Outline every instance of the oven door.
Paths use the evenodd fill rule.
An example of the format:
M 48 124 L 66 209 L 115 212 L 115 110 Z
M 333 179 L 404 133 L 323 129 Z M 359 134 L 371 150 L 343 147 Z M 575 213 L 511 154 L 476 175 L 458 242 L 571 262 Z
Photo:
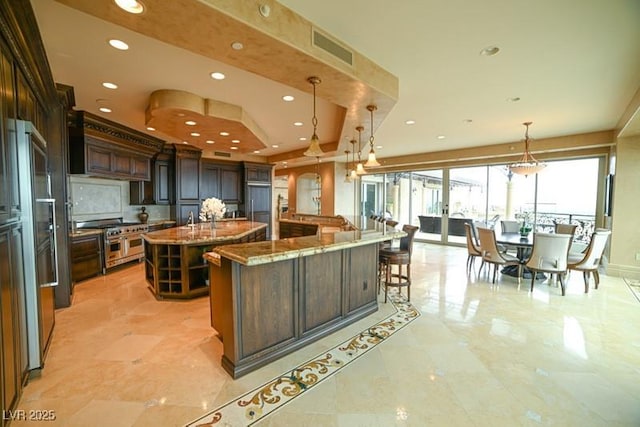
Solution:
M 126 243 L 125 256 L 129 259 L 142 257 L 144 253 L 144 247 L 143 238 L 139 235 L 131 235 L 126 238 Z
M 116 236 L 118 237 L 110 237 L 105 240 L 105 263 L 107 268 L 118 264 L 118 263 L 125 255 L 125 247 L 124 243 L 125 241 L 124 237 Z

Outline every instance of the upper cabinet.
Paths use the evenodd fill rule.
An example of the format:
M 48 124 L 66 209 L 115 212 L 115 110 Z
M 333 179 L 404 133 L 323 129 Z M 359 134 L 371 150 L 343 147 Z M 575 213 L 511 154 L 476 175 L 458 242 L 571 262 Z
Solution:
M 270 183 L 272 180 L 272 173 L 273 165 L 267 164 L 263 164 L 244 162 L 245 176 L 245 181 L 248 183 L 253 182 L 257 182 Z
M 211 159 L 203 159 L 201 165 L 200 196 L 202 200 L 207 198 L 214 197 L 221 199 L 223 202 L 237 204 L 242 202 L 242 163 L 222 162 Z
M 151 177 L 151 158 L 162 151 L 164 141 L 83 111 L 71 111 L 68 116 L 70 173 L 117 179 L 136 181 L 149 181 Z

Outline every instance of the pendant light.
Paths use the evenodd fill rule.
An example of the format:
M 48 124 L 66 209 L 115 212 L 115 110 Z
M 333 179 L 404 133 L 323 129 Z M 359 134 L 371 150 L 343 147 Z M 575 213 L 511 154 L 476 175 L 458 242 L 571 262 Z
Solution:
M 376 156 L 374 149 L 373 123 L 373 111 L 377 110 L 377 106 L 373 105 L 368 105 L 366 109 L 370 111 L 371 120 L 370 118 L 371 132 L 369 141 L 370 149 L 367 162 L 363 166 L 370 167 L 377 167 L 381 164 L 377 161 Z
M 522 124 L 526 127 L 524 143 L 525 141 L 525 149 L 523 156 L 519 162 L 509 165 L 509 170 L 516 174 L 527 176 L 531 174 L 535 174 L 543 170 L 546 166 L 546 164 L 537 160 L 529 151 L 530 137 L 529 139 L 528 130 L 532 122 L 525 122 Z
M 356 166 L 355 157 L 356 153 L 355 148 L 355 144 L 358 142 L 354 139 L 353 138 L 350 142 L 352 145 L 352 155 L 353 159 L 352 166 L 349 170 L 351 181 L 357 180 L 358 176 L 357 172 L 356 171 Z
M 366 171 L 361 160 L 361 133 L 364 129 L 364 127 L 362 126 L 357 126 L 356 129 L 358 132 L 358 162 L 356 166 L 356 174 L 359 175 L 366 173 Z
M 320 147 L 319 139 L 317 133 L 317 127 L 318 121 L 316 115 L 316 85 L 322 83 L 319 77 L 312 76 L 308 78 L 309 83 L 313 84 L 313 116 L 312 120 L 313 128 L 313 134 L 311 138 L 310 144 L 308 148 L 304 153 L 305 156 L 314 157 L 318 157 L 324 154 Z
M 349 169 L 349 156 L 350 152 L 349 150 L 345 150 L 346 157 L 345 170 L 345 178 L 344 182 L 346 183 L 350 183 L 352 182 L 351 175 Z

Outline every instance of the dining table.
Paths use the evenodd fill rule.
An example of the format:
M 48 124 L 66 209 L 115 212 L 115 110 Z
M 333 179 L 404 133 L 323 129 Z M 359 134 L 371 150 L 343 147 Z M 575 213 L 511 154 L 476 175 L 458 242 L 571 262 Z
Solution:
M 515 232 L 503 232 L 496 230 L 495 232 L 497 244 L 510 248 L 516 248 L 516 256 L 523 265 L 522 272 L 522 278 L 529 279 L 532 273 L 524 265 L 531 253 L 534 239 L 533 232 L 530 232 L 525 235 Z M 518 266 L 512 265 L 503 267 L 502 273 L 514 277 L 518 277 Z M 535 279 L 542 279 L 546 277 L 544 273 L 538 272 Z

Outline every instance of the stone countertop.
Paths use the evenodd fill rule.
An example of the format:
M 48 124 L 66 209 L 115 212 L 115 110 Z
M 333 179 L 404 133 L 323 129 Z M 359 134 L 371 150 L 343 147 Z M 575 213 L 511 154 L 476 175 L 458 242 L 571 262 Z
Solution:
M 254 222 L 243 220 L 236 221 L 217 221 L 215 229 L 210 229 L 208 223 L 197 224 L 193 227 L 187 226 L 182 226 L 144 233 L 142 236 L 144 240 L 151 244 L 197 245 L 223 242 L 227 240 L 234 240 L 242 237 L 245 235 L 267 227 L 265 223 Z
M 159 220 L 152 220 L 147 222 L 146 224 L 150 226 L 158 225 L 171 224 L 175 224 L 176 222 L 175 220 L 161 219 Z
M 101 229 L 92 229 L 88 228 L 86 229 L 82 229 L 74 231 L 69 231 L 69 235 L 71 238 L 88 236 L 91 235 L 99 235 L 103 234 L 103 230 Z
M 291 238 L 269 241 L 227 245 L 218 247 L 212 251 L 204 254 L 205 259 L 217 265 L 220 263 L 219 258 L 223 257 L 247 266 L 269 263 L 354 247 L 385 241 L 402 237 L 407 234 L 403 231 L 389 227 L 385 231 L 378 230 L 356 231 L 344 231 L 311 236 Z

